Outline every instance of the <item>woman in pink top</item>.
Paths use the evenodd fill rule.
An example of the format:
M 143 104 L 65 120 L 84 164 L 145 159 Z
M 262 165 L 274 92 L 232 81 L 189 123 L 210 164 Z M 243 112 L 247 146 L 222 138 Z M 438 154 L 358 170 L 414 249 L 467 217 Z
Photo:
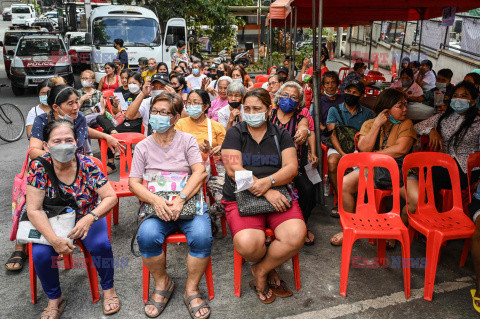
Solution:
M 408 68 L 402 70 L 400 75 L 400 79 L 392 84 L 391 87 L 392 88 L 400 89 L 407 94 L 407 97 L 415 97 L 422 96 L 423 94 L 423 90 L 414 80 L 414 74 L 412 69 Z
M 218 121 L 218 111 L 224 107 L 228 105 L 227 93 L 227 88 L 229 84 L 233 81 L 229 76 L 222 76 L 218 81 L 217 86 L 217 90 L 218 94 L 217 98 L 213 101 L 212 100 L 211 106 L 208 111 L 207 114 L 208 117 L 215 121 Z

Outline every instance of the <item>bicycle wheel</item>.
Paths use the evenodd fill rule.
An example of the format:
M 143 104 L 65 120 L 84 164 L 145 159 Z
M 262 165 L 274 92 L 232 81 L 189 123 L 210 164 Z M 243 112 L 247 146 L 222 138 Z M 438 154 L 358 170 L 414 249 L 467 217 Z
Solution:
M 19 140 L 22 136 L 25 130 L 25 120 L 23 115 L 20 109 L 16 106 L 12 104 L 7 103 L 0 105 L 0 139 L 1 139 L 7 142 L 13 142 Z

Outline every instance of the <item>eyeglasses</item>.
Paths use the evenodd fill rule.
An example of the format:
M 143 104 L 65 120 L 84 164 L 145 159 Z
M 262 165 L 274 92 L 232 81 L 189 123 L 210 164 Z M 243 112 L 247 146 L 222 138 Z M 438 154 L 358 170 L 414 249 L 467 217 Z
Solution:
M 269 82 L 268 85 L 271 86 L 279 84 L 279 82 Z
M 152 114 L 150 115 L 155 115 L 170 116 L 174 114 L 171 112 L 160 111 L 153 109 L 152 109 L 150 113 Z
M 293 100 L 294 101 L 298 102 L 300 100 L 294 95 L 290 96 L 286 93 L 282 94 L 281 93 L 280 97 L 289 98 Z
M 399 103 L 401 104 L 395 104 L 393 107 L 401 109 L 407 108 L 407 102 L 405 101 L 401 102 Z

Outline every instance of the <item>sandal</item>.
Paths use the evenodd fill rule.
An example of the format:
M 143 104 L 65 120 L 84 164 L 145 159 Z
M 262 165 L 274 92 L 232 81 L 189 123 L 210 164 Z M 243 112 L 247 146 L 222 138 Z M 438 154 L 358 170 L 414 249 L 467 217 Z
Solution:
M 18 271 L 22 270 L 27 257 L 26 253 L 23 251 L 14 251 L 10 257 L 5 264 L 5 268 L 8 270 L 13 271 Z M 11 263 L 16 263 L 20 264 L 20 266 L 15 268 L 10 268 L 6 266 Z
M 396 244 L 396 240 L 392 239 L 388 240 L 386 242 L 386 249 L 391 250 L 393 250 L 394 249 Z
M 265 239 L 265 244 L 268 248 L 272 242 L 273 241 L 272 236 L 266 236 Z
M 193 307 L 190 306 L 191 301 L 197 298 L 202 299 L 202 297 L 199 293 L 194 295 L 190 296 L 184 300 L 185 305 L 186 305 L 192 319 L 206 319 L 210 317 L 211 311 L 210 307 L 205 300 L 199 306 Z M 201 308 L 205 308 L 209 311 L 204 315 L 200 317 L 196 317 L 195 315 Z
M 342 246 L 343 242 L 343 232 L 341 232 L 336 234 L 330 239 L 330 243 L 335 246 Z
M 293 295 L 293 292 L 287 287 L 286 283 L 282 280 L 280 281 L 280 285 L 273 284 L 269 284 L 270 289 L 271 289 L 275 296 L 277 296 L 283 298 L 289 297 Z
M 60 318 L 60 316 L 64 309 L 65 309 L 66 303 L 65 299 L 63 299 L 58 306 L 59 307 L 53 307 L 47 306 L 42 313 L 40 317 L 50 317 L 56 319 Z
M 476 289 L 471 289 L 471 294 L 473 302 L 473 306 L 476 311 L 480 313 L 480 305 L 479 307 L 476 303 L 476 301 L 480 302 L 480 297 L 475 297 L 476 291 Z
M 329 215 L 334 218 L 340 218 L 340 215 L 338 211 L 338 206 L 334 206 L 334 208 L 333 206 L 329 214 Z
M 307 229 L 306 241 L 305 241 L 304 245 L 307 246 L 313 246 L 315 243 L 315 239 L 314 237 L 312 241 L 310 236 L 309 235 L 309 234 L 313 235 L 313 233 L 309 230 Z M 307 241 L 308 240 L 310 241 Z
M 272 294 L 270 298 L 267 298 L 268 293 L 270 289 L 269 285 L 268 284 L 264 291 L 257 289 L 255 282 L 255 280 L 251 280 L 249 283 L 249 285 L 256 293 L 258 298 L 261 302 L 265 304 L 269 304 L 273 302 L 275 300 L 276 296 L 272 290 Z M 264 300 L 260 299 L 260 294 L 262 294 L 266 299 Z
M 153 294 L 157 294 L 163 296 L 164 298 L 163 302 L 158 302 L 151 299 L 145 303 L 145 306 L 149 305 L 153 305 L 156 309 L 158 313 L 158 314 L 153 316 L 148 314 L 145 310 L 146 315 L 151 318 L 155 318 L 159 316 L 162 313 L 170 299 L 175 287 L 173 280 L 171 280 L 171 283 L 168 290 L 154 290 Z
M 114 296 L 116 297 L 107 298 L 103 300 L 103 311 L 105 315 L 108 315 L 116 313 L 119 311 L 121 306 L 118 296 Z M 105 310 L 106 305 L 110 305 L 111 307 L 112 303 L 114 305 L 118 305 L 118 307 L 110 310 L 108 311 Z

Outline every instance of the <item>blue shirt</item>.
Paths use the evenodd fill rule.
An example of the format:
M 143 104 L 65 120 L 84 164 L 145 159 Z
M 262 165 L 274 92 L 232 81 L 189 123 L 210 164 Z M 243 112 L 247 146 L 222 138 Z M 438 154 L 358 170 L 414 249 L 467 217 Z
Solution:
M 83 153 L 85 141 L 88 139 L 88 128 L 85 116 L 82 112 L 78 112 L 78 116 L 74 121 L 74 126 L 76 130 L 77 138 L 77 152 Z M 47 113 L 45 113 L 40 115 L 35 118 L 30 137 L 34 137 L 42 141 L 43 141 L 43 132 L 44 128 L 48 123 Z M 51 117 L 53 120 L 53 113 Z
M 370 119 L 376 118 L 374 112 L 369 109 L 359 105 L 355 113 L 352 115 L 348 109 L 346 108 L 345 103 L 339 104 L 339 106 L 344 122 L 341 118 L 336 107 L 330 107 L 327 118 L 327 124 L 334 124 L 338 123 L 346 126 L 350 126 L 360 130 L 364 122 Z

